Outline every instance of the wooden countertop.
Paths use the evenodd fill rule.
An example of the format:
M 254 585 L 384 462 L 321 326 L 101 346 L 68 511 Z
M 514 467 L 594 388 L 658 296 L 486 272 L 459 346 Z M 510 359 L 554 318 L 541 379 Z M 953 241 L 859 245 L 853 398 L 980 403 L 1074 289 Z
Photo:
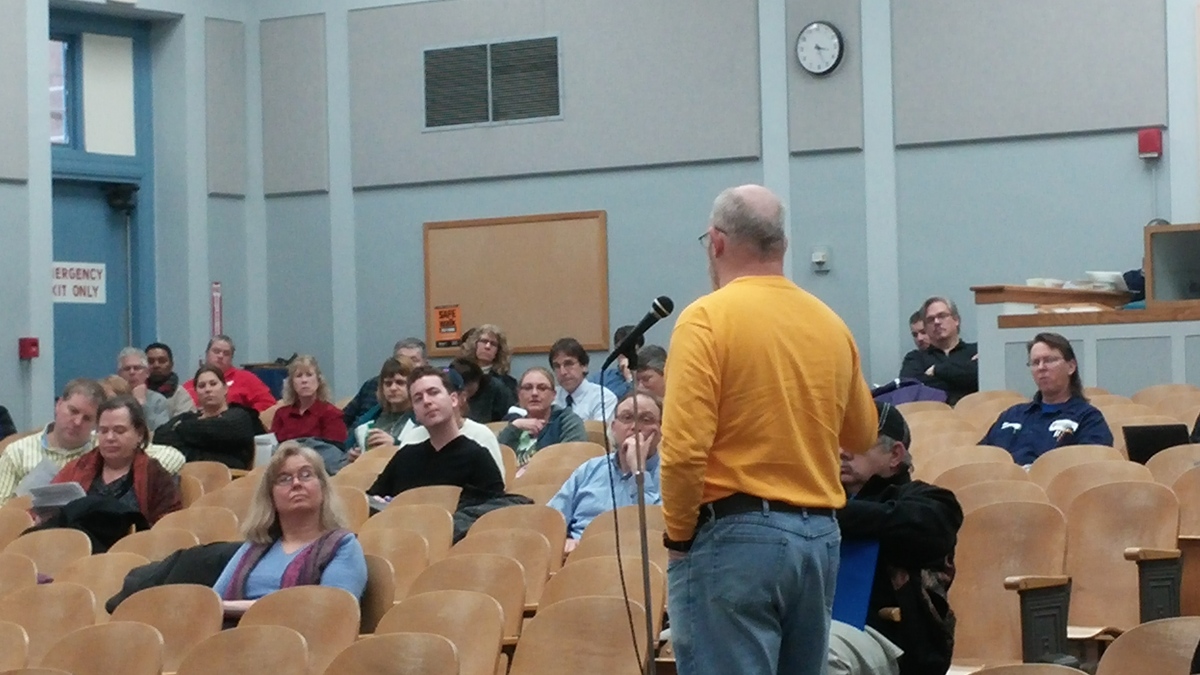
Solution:
M 1011 328 L 1074 326 L 1112 325 L 1159 322 L 1200 321 L 1200 307 L 1186 307 L 1154 308 L 1139 310 L 1120 310 L 1087 312 L 1004 315 L 999 317 L 998 324 L 1000 329 Z
M 1010 285 L 987 285 L 970 287 L 975 294 L 975 305 L 1011 303 L 1036 304 L 1097 303 L 1112 307 L 1120 307 L 1129 302 L 1132 296 L 1127 292 L 1053 288 Z

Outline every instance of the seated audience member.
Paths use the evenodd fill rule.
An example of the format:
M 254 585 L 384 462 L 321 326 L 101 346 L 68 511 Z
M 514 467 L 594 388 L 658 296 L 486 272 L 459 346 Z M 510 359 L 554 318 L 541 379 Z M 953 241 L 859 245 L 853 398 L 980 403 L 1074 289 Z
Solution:
M 131 389 L 126 381 L 118 375 L 110 375 L 98 380 L 105 393 L 105 398 L 112 398 L 116 396 L 127 396 L 131 395 Z
M 510 374 L 511 356 L 505 335 L 498 326 L 491 324 L 483 324 L 477 328 L 469 340 L 465 341 L 464 346 L 468 358 L 476 362 L 482 370 L 485 377 L 501 383 L 515 399 L 517 384 L 515 378 Z
M 645 470 L 645 503 L 660 504 L 658 444 L 661 432 L 661 399 L 646 392 L 628 394 L 619 404 L 611 427 L 613 451 L 610 455 L 590 459 L 576 469 L 548 504 L 562 513 L 567 525 L 566 553 L 574 549 L 584 530 L 592 520 L 613 509 L 637 503 L 637 488 L 633 473 L 637 466 L 637 454 L 640 450 Z M 634 406 L 635 395 L 638 409 L 635 415 Z
M 88 494 L 112 498 L 141 512 L 152 526 L 165 514 L 182 509 L 180 494 L 173 476 L 145 452 L 149 444 L 149 430 L 142 408 L 132 396 L 119 396 L 107 400 L 99 406 L 95 448 L 68 463 L 53 479 L 53 483 L 77 482 Z
M 40 463 L 48 460 L 61 469 L 69 462 L 92 450 L 98 408 L 106 398 L 104 390 L 98 382 L 88 379 L 77 379 L 68 382 L 54 407 L 54 421 L 41 432 L 15 441 L 0 454 L 0 505 L 13 497 L 17 486 Z M 164 444 L 156 444 L 148 447 L 145 454 L 155 459 L 170 473 L 176 474 L 185 462 L 182 454 L 175 449 Z
M 214 366 L 222 373 L 228 392 L 226 397 L 229 403 L 243 406 L 261 412 L 275 405 L 276 401 L 269 388 L 255 375 L 251 372 L 235 367 L 232 362 L 235 349 L 232 339 L 224 335 L 218 335 L 209 340 L 205 358 L 206 364 Z M 200 398 L 192 382 L 186 382 L 184 386 L 197 405 L 201 405 Z
M 650 345 L 639 350 L 637 361 L 637 385 L 639 389 L 651 392 L 655 396 L 661 399 L 665 393 L 665 379 L 664 375 L 667 356 L 666 350 L 659 345 Z
M 408 393 L 407 378 L 415 366 L 406 358 L 389 358 L 384 363 L 378 377 L 377 403 L 356 420 L 347 443 L 349 450 L 347 457 L 352 462 L 365 451 L 378 447 L 396 445 L 402 431 L 412 424 L 413 416 Z
M 248 469 L 253 465 L 256 435 L 265 433 L 258 414 L 253 408 L 228 401 L 226 383 L 218 366 L 207 364 L 200 367 L 191 383 L 199 398 L 200 408 L 195 411 L 179 415 L 155 431 L 156 442 L 173 446 L 183 453 L 188 461 L 217 461 L 236 469 Z
M 150 429 L 154 429 L 168 421 L 172 416 L 169 403 L 165 396 L 147 386 L 149 374 L 149 365 L 146 353 L 134 347 L 126 347 L 119 353 L 117 361 L 117 374 L 129 384 L 131 394 L 143 408 L 145 420 Z
M 347 529 L 334 502 L 336 498 L 319 454 L 294 442 L 280 444 L 254 491 L 254 497 L 243 530 L 246 540 L 226 566 L 214 586 L 223 601 L 226 617 L 240 617 L 256 600 L 282 588 L 305 585 L 318 585 L 342 588 L 361 600 L 367 584 L 367 568 L 364 553 L 354 534 Z
M 454 358 L 449 367 L 456 371 L 461 377 L 464 383 L 462 392 L 467 401 L 468 416 L 473 420 L 485 424 L 502 420 L 516 402 L 516 397 L 502 381 L 488 376 L 475 361 L 464 357 Z
M 959 399 L 978 390 L 977 344 L 962 341 L 959 334 L 960 320 L 956 304 L 944 298 L 932 296 L 923 305 L 924 326 L 930 344 L 927 348 L 913 351 L 905 356 L 899 377 L 916 379 L 929 386 L 941 389 L 947 393 L 947 403 L 953 406 Z
M 861 455 L 842 453 L 841 481 L 849 498 L 845 507 L 836 513 L 844 541 L 876 541 L 880 545 L 869 599 L 865 631 L 838 621 L 832 621 L 827 675 L 888 673 L 892 675 L 920 675 L 946 672 L 950 664 L 953 644 L 953 617 L 946 598 L 952 577 L 952 561 L 963 513 L 951 491 L 910 478 L 909 430 L 899 410 L 887 403 L 876 403 L 880 418 L 878 443 Z M 881 619 L 878 612 L 883 607 L 899 607 L 902 619 L 899 623 Z
M 909 323 L 911 336 L 916 350 L 920 351 L 925 349 L 930 345 L 928 334 L 926 333 L 924 316 L 921 310 L 916 310 L 910 317 Z
M 408 381 L 409 394 L 416 419 L 428 432 L 430 439 L 417 445 L 402 446 L 387 465 L 367 492 L 374 496 L 389 498 L 413 488 L 431 485 L 456 485 L 475 495 L 492 496 L 504 494 L 504 477 L 487 450 L 463 434 L 459 422 L 460 392 L 453 376 L 445 371 L 426 366 L 413 370 Z
M 357 394 L 342 410 L 343 420 L 349 429 L 353 429 L 359 419 L 378 404 L 379 377 L 375 376 L 364 382 Z M 414 367 L 426 364 L 425 343 L 417 338 L 409 337 L 398 342 L 394 345 L 392 358 L 396 360 L 407 360 Z
M 549 354 L 549 362 L 559 383 L 554 402 L 557 406 L 571 408 L 581 419 L 607 422 L 611 421 L 617 400 L 614 394 L 602 386 L 586 380 L 587 370 L 590 360 L 589 355 L 579 342 L 573 338 L 561 338 L 554 343 Z
M 1083 387 L 1072 345 L 1066 338 L 1056 333 L 1040 333 L 1027 344 L 1029 364 L 1037 391 L 1031 402 L 1018 404 L 1003 412 L 980 443 L 1004 448 L 1012 454 L 1015 462 L 1021 465 L 1030 465 L 1038 457 L 1058 447 L 1069 445 L 1113 445 L 1113 436 L 1101 411 L 1089 404 L 1083 393 Z
M 633 389 L 635 374 L 629 367 L 629 358 L 622 353 L 610 367 L 600 372 L 588 374 L 587 380 L 605 387 L 611 391 L 620 400 Z M 633 324 L 618 327 L 613 336 L 613 347 L 619 345 L 634 328 Z M 640 350 L 644 345 L 644 336 L 639 336 L 634 345 L 634 350 Z
M 521 378 L 518 391 L 518 403 L 525 413 L 523 417 L 513 416 L 508 425 L 497 434 L 499 442 L 512 448 L 517 456 L 519 465 L 523 466 L 540 449 L 557 443 L 587 441 L 587 434 L 583 421 L 570 409 L 554 404 L 554 377 L 546 368 L 534 367 L 525 371 Z
M 0 440 L 1 440 L 17 433 L 15 425 L 7 408 L 3 406 L 0 406 Z
M 465 396 L 459 396 L 458 420 L 462 434 L 487 449 L 503 476 L 505 471 L 503 459 L 496 434 L 486 425 L 475 421 L 467 417 L 469 406 Z M 411 419 L 401 432 L 396 444 L 399 446 L 416 445 L 426 442 L 430 438 L 428 430 Z M 446 369 L 454 387 L 464 391 L 464 381 L 456 369 Z
M 342 411 L 330 402 L 329 386 L 322 374 L 316 358 L 309 355 L 301 355 L 294 358 L 288 366 L 288 375 L 283 387 L 282 406 L 276 410 L 270 430 L 280 442 L 303 438 L 316 438 L 341 447 L 347 437 L 347 430 L 342 418 Z
M 195 409 L 195 403 L 188 391 L 180 386 L 179 376 L 174 372 L 173 354 L 171 348 L 165 344 L 156 342 L 148 345 L 145 352 L 149 369 L 146 385 L 166 398 L 168 402 L 169 415 L 172 417 Z

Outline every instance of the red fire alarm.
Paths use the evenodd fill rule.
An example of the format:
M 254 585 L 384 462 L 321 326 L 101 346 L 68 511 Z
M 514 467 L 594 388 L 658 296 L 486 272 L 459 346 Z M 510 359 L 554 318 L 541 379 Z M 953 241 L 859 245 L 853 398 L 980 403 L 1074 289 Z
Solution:
M 22 360 L 30 360 L 38 357 L 40 353 L 39 339 L 35 337 L 22 337 L 18 339 L 19 357 Z
M 1162 140 L 1162 130 L 1158 127 L 1138 130 L 1138 149 L 1139 157 L 1143 159 L 1156 159 L 1161 158 L 1163 149 Z

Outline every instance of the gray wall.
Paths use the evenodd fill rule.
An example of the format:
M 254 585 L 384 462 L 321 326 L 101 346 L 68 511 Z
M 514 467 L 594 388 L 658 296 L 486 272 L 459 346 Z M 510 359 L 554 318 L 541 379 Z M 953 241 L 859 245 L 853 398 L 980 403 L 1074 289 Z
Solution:
M 866 253 L 865 178 L 862 153 L 848 151 L 797 156 L 792 158 L 791 174 L 792 186 L 791 194 L 793 235 L 790 245 L 793 249 L 794 279 L 799 285 L 819 297 L 842 317 L 853 333 L 861 353 L 869 346 L 869 332 Z M 817 245 L 831 250 L 830 271 L 818 274 L 811 269 L 811 249 Z M 867 373 L 870 379 L 888 379 L 892 375 Z M 869 367 L 865 354 L 861 354 L 865 369 Z
M 929 295 L 946 295 L 956 300 L 962 313 L 964 334 L 972 341 L 975 318 L 970 286 L 1001 283 L 1020 284 L 1030 277 L 1082 279 L 1086 270 L 1122 271 L 1139 267 L 1142 259 L 1142 226 L 1166 207 L 1165 177 L 1157 177 L 1136 155 L 1136 145 L 1131 133 L 1113 133 L 901 149 L 897 153 L 897 170 L 901 299 L 904 319 Z
M 789 144 L 792 152 L 853 148 L 861 148 L 863 143 L 863 88 L 861 52 L 861 20 L 859 3 L 842 0 L 789 0 L 787 6 L 787 33 L 790 43 L 788 70 L 789 84 Z M 827 76 L 814 77 L 800 67 L 795 57 L 795 41 L 801 29 L 809 23 L 818 20 L 828 21 L 838 29 L 845 42 L 842 61 L 837 70 Z
M 1117 3 L 1080 0 L 907 0 L 892 2 L 896 142 L 902 144 L 1166 125 L 1165 0 L 1123 0 Z
M 242 199 L 224 197 L 215 197 L 208 200 L 208 248 L 215 253 L 209 257 L 209 279 L 222 282 L 223 329 L 225 334 L 234 336 L 239 346 L 239 360 L 249 358 L 242 346 L 250 333 L 247 304 L 249 291 L 247 275 L 245 207 Z
M 740 162 L 524 178 L 356 192 L 358 312 L 359 322 L 359 373 L 364 377 L 376 373 L 397 339 L 410 335 L 424 336 L 423 223 L 431 221 L 600 209 L 606 210 L 609 245 L 609 300 L 611 328 L 639 321 L 655 296 L 668 294 L 676 303 L 676 312 L 710 289 L 704 252 L 696 240 L 705 230 L 713 198 L 727 186 L 763 180 L 757 163 Z M 647 342 L 668 343 L 673 318 L 661 322 L 647 335 Z M 544 355 L 518 358 L 514 370 L 547 363 Z M 546 279 L 546 293 L 553 293 L 553 280 Z M 504 328 L 504 316 L 492 320 Z
M 267 195 L 328 191 L 329 187 L 329 140 L 324 14 L 265 21 L 260 24 L 263 137 L 264 188 Z
M 247 139 L 246 82 L 247 74 L 245 25 L 241 22 L 207 19 L 205 36 L 206 68 L 206 144 L 208 190 L 210 194 L 242 196 L 246 193 L 247 169 L 247 156 L 245 150 Z
M 614 167 L 663 164 L 758 156 L 759 148 L 757 16 L 755 0 L 692 0 L 685 9 L 676 3 L 615 0 L 599 3 L 563 2 L 556 0 L 494 1 L 449 0 L 351 12 L 350 19 L 350 91 L 353 138 L 353 179 L 355 188 Z M 563 113 L 561 120 L 424 132 L 423 49 L 537 36 L 559 36 Z
M 333 303 L 330 252 L 330 217 L 328 196 L 312 194 L 269 198 L 266 203 L 268 290 L 268 356 L 272 360 L 280 356 L 287 357 L 295 352 L 316 355 L 326 376 L 331 379 L 334 349 L 331 310 Z
M 28 101 L 27 96 L 29 81 L 26 68 L 13 66 L 26 63 L 29 44 L 26 38 L 27 25 L 24 20 L 25 2 L 21 0 L 0 0 L 0 16 L 5 18 L 0 23 L 0 64 L 6 64 L 0 70 L 0 120 L 5 120 L 0 126 L 0 180 L 11 179 L 22 180 L 28 177 L 29 145 Z
M 0 181 L 0 231 L 5 233 L 5 244 L 0 249 L 0 288 L 14 291 L 0 293 L 0 331 L 0 343 L 9 345 L 8 358 L 0 358 L 0 382 L 5 395 L 0 404 L 8 408 L 20 431 L 29 425 L 29 414 L 32 407 L 22 386 L 27 378 L 28 369 L 27 362 L 18 361 L 16 357 L 17 338 L 31 334 L 29 292 L 15 292 L 27 287 L 30 279 L 28 215 L 29 211 L 29 200 L 26 185 Z

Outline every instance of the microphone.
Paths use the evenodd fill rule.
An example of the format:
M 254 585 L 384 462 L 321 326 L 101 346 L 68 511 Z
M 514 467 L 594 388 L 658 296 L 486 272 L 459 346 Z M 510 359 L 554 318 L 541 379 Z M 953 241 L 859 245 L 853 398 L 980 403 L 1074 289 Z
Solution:
M 660 296 L 652 302 L 651 311 L 647 313 L 628 335 L 617 345 L 606 359 L 600 369 L 602 371 L 612 364 L 620 355 L 627 354 L 653 325 L 673 312 L 674 304 L 668 296 Z

